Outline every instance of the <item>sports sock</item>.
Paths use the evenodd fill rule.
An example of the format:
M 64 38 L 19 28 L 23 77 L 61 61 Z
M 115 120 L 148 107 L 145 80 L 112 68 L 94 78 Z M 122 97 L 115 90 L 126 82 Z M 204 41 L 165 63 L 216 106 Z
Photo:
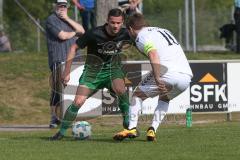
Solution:
M 64 117 L 61 124 L 60 128 L 60 132 L 62 135 L 66 135 L 65 134 L 67 130 L 71 125 L 72 123 L 75 119 L 77 115 L 79 108 L 73 104 L 71 104 L 66 111 L 64 115 Z
M 125 92 L 124 94 L 120 95 L 118 95 L 119 104 L 118 102 L 118 104 L 122 114 L 123 118 L 123 126 L 124 128 L 128 128 L 129 122 L 129 97 L 127 93 Z
M 130 116 L 129 125 L 128 129 L 131 129 L 137 127 L 138 119 L 140 112 L 139 114 L 142 104 L 142 99 L 136 96 L 135 96 L 133 97 L 132 98 L 132 99 L 129 111 L 130 112 L 129 115 Z
M 159 100 L 158 103 L 158 104 L 154 112 L 154 115 L 152 123 L 152 127 L 153 127 L 156 133 L 157 129 L 161 123 L 165 116 L 168 110 L 169 104 L 169 103 Z

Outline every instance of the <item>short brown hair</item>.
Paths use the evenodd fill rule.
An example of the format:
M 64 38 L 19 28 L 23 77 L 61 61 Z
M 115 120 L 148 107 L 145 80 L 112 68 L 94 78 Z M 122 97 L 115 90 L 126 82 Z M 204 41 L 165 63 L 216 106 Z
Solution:
M 148 26 L 145 20 L 143 15 L 140 13 L 135 13 L 129 17 L 127 23 L 126 22 L 126 26 L 129 30 L 130 27 L 134 29 L 135 30 L 139 30 L 143 28 L 144 27 Z
M 124 13 L 122 12 L 123 11 L 118 8 L 114 8 L 112 9 L 108 12 L 108 18 L 112 16 L 114 17 L 118 17 L 122 16 L 124 20 Z

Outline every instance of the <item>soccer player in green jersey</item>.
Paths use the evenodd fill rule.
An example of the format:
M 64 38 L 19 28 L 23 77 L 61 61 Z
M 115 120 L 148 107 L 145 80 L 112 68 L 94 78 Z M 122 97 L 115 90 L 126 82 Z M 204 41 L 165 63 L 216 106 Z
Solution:
M 129 106 L 129 98 L 126 92 L 124 80 L 124 74 L 121 68 L 121 60 L 120 55 L 122 47 L 127 43 L 131 43 L 129 34 L 126 29 L 122 27 L 124 19 L 123 12 L 119 9 L 111 9 L 108 14 L 107 23 L 102 26 L 100 26 L 88 31 L 76 41 L 76 43 L 72 45 L 68 54 L 67 60 L 63 74 L 62 80 L 64 85 L 66 85 L 70 79 L 70 70 L 73 59 L 76 53 L 77 49 L 87 47 L 87 56 L 83 72 L 80 78 L 78 87 L 74 101 L 68 108 L 65 113 L 60 129 L 50 140 L 59 140 L 63 138 L 67 130 L 75 119 L 77 115 L 79 108 L 83 105 L 87 98 L 100 89 L 107 88 L 112 91 L 116 94 L 119 102 L 119 107 L 123 116 L 123 124 L 124 128 L 128 128 L 129 114 L 128 116 Z

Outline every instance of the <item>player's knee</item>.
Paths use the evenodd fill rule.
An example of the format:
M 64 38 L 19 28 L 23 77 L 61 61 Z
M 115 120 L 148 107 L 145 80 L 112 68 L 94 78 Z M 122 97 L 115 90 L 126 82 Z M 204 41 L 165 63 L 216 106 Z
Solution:
M 125 88 L 117 88 L 116 87 L 115 92 L 117 95 L 121 95 L 125 93 L 126 92 Z
M 142 101 L 148 98 L 143 92 L 139 91 L 135 91 L 132 96 L 133 98 L 135 96 L 140 98 Z
M 79 97 L 80 98 L 75 98 L 74 102 L 74 106 L 75 105 L 80 108 L 85 102 L 87 100 L 85 98 Z
M 166 95 L 164 96 L 159 96 L 159 99 L 167 103 L 169 103 L 170 100 L 168 96 Z

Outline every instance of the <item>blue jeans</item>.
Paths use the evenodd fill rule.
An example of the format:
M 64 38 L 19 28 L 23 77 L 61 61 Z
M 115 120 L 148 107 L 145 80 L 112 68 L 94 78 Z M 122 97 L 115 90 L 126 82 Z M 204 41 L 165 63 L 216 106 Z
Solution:
M 85 30 L 86 32 L 89 28 L 90 23 L 91 24 L 91 28 L 95 28 L 96 27 L 96 23 L 95 12 L 94 8 L 92 9 L 85 9 L 85 10 L 81 12 L 82 22 L 83 27 Z

